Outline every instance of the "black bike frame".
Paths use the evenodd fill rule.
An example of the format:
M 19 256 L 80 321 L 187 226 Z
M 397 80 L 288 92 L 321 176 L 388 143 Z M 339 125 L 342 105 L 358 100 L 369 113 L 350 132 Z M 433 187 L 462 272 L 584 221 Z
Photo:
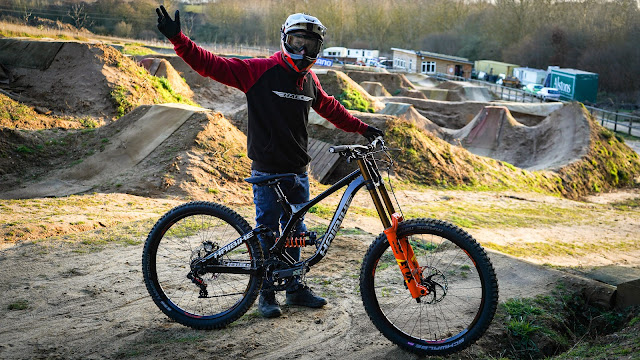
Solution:
M 356 159 L 360 169 L 354 171 L 323 192 L 306 203 L 298 204 L 289 204 L 279 188 L 275 189 L 283 208 L 290 218 L 286 225 L 280 238 L 275 241 L 269 252 L 289 264 L 291 269 L 300 269 L 305 272 L 304 265 L 313 266 L 324 258 L 342 223 L 355 194 L 365 185 L 369 191 L 384 228 L 391 227 L 389 216 L 395 212 L 394 208 L 379 173 L 369 159 Z M 287 237 L 292 235 L 297 224 L 312 207 L 336 192 L 347 185 L 348 185 L 334 214 L 328 228 L 314 254 L 305 260 L 297 262 L 284 251 Z M 242 244 L 246 241 L 264 230 L 254 229 L 202 259 L 204 261 L 214 258 L 218 259 Z M 224 272 L 243 273 L 252 272 L 256 270 L 247 262 L 245 267 L 239 263 L 228 266 L 210 266 L 211 271 L 215 268 L 215 272 Z

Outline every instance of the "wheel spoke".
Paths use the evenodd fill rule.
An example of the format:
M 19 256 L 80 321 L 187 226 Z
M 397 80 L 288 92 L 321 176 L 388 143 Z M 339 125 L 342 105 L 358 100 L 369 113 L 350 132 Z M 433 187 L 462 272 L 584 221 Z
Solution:
M 403 223 L 398 229 L 398 237 L 403 236 L 407 238 L 416 256 L 423 285 L 429 290 L 429 294 L 421 297 L 419 302 L 412 298 L 386 238 L 382 235 L 372 244 L 364 259 L 361 274 L 361 292 L 365 308 L 373 322 L 389 339 L 410 350 L 431 355 L 445 355 L 464 348 L 479 338 L 488 326 L 495 312 L 497 301 L 497 282 L 493 268 L 484 252 L 471 236 L 452 225 L 434 220 L 418 219 L 411 220 L 407 228 L 411 230 L 403 232 Z M 471 332 L 470 336 L 460 336 Z
M 211 203 L 197 202 L 183 205 L 172 210 L 160 219 L 148 237 L 143 256 L 143 266 L 145 281 L 155 302 L 165 314 L 186 325 L 198 328 L 207 328 L 223 326 L 239 317 L 251 306 L 257 295 L 261 280 L 256 274 L 207 273 L 202 266 L 202 259 L 212 252 L 226 245 L 251 230 L 247 222 L 230 209 Z M 257 259 L 261 263 L 262 255 L 257 238 L 252 238 L 224 256 L 225 261 L 231 261 L 255 264 Z

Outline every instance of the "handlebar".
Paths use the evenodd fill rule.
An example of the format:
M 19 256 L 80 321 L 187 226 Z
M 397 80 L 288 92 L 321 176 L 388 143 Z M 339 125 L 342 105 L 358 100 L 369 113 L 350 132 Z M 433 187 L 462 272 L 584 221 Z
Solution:
M 377 136 L 371 143 L 367 145 L 340 145 L 332 146 L 328 149 L 330 153 L 338 153 L 339 155 L 354 158 L 362 157 L 374 151 L 379 146 L 384 150 L 384 141 L 382 136 Z

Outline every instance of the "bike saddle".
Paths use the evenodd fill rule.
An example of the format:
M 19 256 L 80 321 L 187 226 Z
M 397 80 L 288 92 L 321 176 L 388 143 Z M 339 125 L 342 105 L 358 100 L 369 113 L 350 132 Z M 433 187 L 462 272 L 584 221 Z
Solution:
M 285 178 L 294 177 L 297 175 L 293 173 L 287 173 L 285 174 L 264 175 L 258 176 L 254 176 L 244 179 L 248 183 L 260 186 L 268 186 L 277 183 L 281 180 Z

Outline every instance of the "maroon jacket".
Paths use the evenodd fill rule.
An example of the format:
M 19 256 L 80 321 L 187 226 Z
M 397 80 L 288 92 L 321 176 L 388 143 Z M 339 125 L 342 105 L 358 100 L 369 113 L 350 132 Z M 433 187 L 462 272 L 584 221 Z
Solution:
M 260 171 L 276 173 L 290 172 L 301 173 L 305 171 L 310 159 L 307 151 L 308 141 L 307 125 L 310 108 L 344 131 L 363 134 L 369 126 L 352 115 L 334 98 L 328 95 L 322 88 L 316 75 L 310 71 L 305 74 L 300 74 L 290 69 L 282 58 L 280 51 L 267 58 L 238 59 L 219 57 L 199 47 L 186 36 L 181 33 L 170 39 L 177 54 L 199 74 L 236 88 L 244 92 L 247 98 L 248 110 L 248 130 L 247 139 L 248 157 L 253 161 L 252 168 Z

